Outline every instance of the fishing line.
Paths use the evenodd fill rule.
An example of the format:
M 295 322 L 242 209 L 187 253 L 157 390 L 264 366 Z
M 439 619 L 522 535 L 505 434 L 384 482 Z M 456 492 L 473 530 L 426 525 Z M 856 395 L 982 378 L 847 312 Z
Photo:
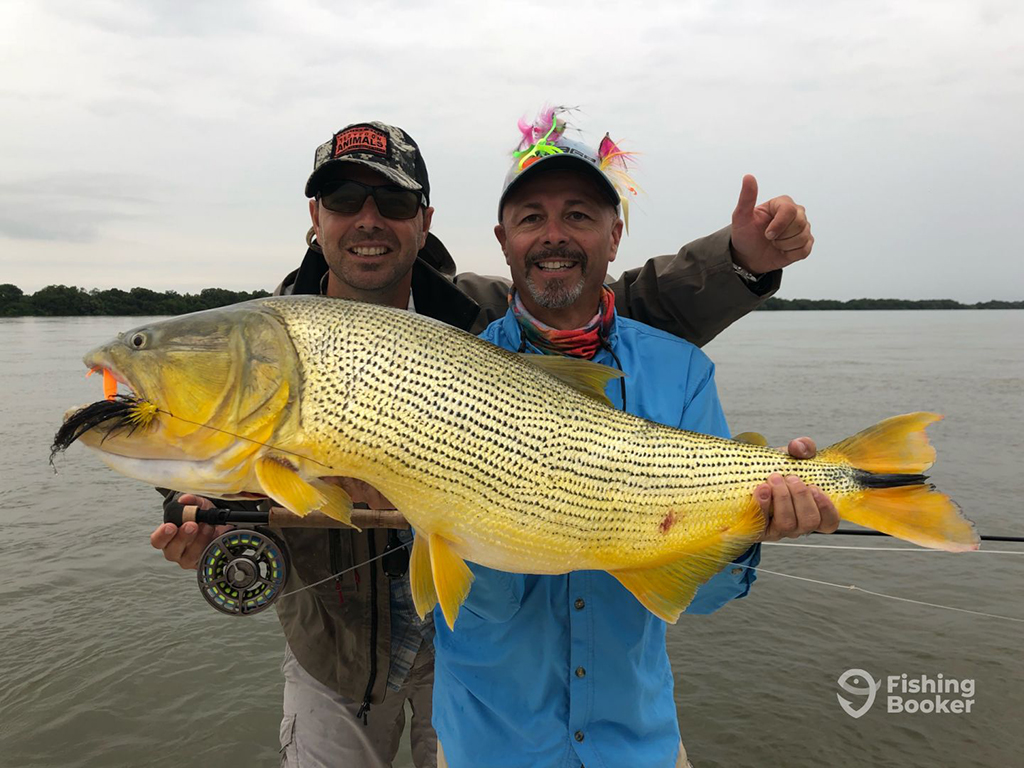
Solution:
M 296 452 L 280 448 L 274 445 L 254 440 L 210 425 L 197 422 L 181 417 L 177 416 L 162 408 L 156 407 L 155 411 L 159 413 L 163 413 L 171 417 L 193 425 L 219 432 L 246 441 L 306 460 L 324 467 L 330 469 L 330 465 L 328 465 Z
M 376 556 L 358 564 L 350 567 L 321 580 L 292 591 L 280 595 L 280 598 L 287 597 L 317 586 L 339 577 L 349 572 L 380 559 L 393 552 L 399 549 L 411 546 L 411 542 L 407 543 L 400 543 L 399 547 L 394 547 Z
M 877 592 L 853 585 L 844 585 L 803 577 L 780 573 L 757 567 L 751 569 L 774 575 L 786 577 L 817 584 L 835 587 L 852 591 L 856 591 L 875 596 L 913 604 L 969 614 L 990 618 L 1020 623 L 1024 623 L 1024 618 L 1011 617 L 938 604 Z
M 749 566 L 729 561 L 725 561 L 691 552 L 690 556 L 713 560 L 724 565 L 731 565 L 749 570 L 840 589 L 859 592 L 873 596 L 935 608 L 1024 624 L 1024 618 L 1011 617 L 917 600 L 870 590 L 851 584 L 847 585 L 773 571 L 757 566 Z M 310 588 L 317 586 L 384 557 L 387 553 L 383 553 L 368 560 L 339 572 L 317 582 L 281 595 L 282 598 L 296 594 Z M 808 545 L 765 542 L 785 546 L 825 546 L 821 545 Z M 891 549 L 895 551 L 920 551 L 918 550 L 887 548 L 863 548 L 867 549 Z M 987 554 L 1024 554 L 1013 552 L 981 552 Z M 846 549 L 861 549 L 858 547 L 840 547 Z M 409 547 L 410 543 L 403 543 L 400 547 Z M 919 550 L 923 551 L 937 551 L 935 550 Z
M 927 602 L 888 594 L 866 589 L 852 584 L 841 584 L 805 577 L 773 571 L 757 566 L 750 566 L 694 553 L 687 553 L 691 556 L 711 560 L 715 562 L 742 568 L 753 571 L 846 590 L 860 592 L 874 596 L 930 607 L 1019 623 L 1024 623 L 1024 618 L 1005 616 Z
M 781 542 L 762 542 L 762 544 L 774 546 L 830 549 L 864 551 L 918 552 L 916 553 L 951 554 L 943 550 L 930 549 L 918 547 L 909 548 L 895 547 L 874 547 L 850 545 L 809 544 Z M 955 554 L 974 554 L 995 555 L 1001 554 L 1012 555 L 1024 555 L 1024 551 L 994 550 L 974 550 L 967 552 Z

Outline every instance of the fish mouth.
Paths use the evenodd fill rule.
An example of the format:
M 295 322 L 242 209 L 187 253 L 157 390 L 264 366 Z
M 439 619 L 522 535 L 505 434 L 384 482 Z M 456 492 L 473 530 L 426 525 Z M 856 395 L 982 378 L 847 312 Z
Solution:
M 52 466 L 56 454 L 62 452 L 85 435 L 94 431 L 103 433 L 95 447 L 100 448 L 109 438 L 119 435 L 129 436 L 139 429 L 148 426 L 158 410 L 124 374 L 107 361 L 101 361 L 99 355 L 91 354 L 85 358 L 85 363 L 89 368 L 86 377 L 99 372 L 103 377 L 103 399 L 87 404 L 71 408 L 64 413 L 62 422 L 53 439 L 49 461 Z M 129 390 L 126 394 L 118 392 L 119 383 Z
M 89 370 L 86 374 L 87 378 L 96 372 L 102 374 L 104 399 L 112 401 L 117 394 L 117 384 L 124 385 L 129 391 L 129 395 L 143 401 L 144 395 L 139 387 L 134 384 L 110 362 L 100 359 L 100 356 L 94 353 L 87 356 L 84 361 Z

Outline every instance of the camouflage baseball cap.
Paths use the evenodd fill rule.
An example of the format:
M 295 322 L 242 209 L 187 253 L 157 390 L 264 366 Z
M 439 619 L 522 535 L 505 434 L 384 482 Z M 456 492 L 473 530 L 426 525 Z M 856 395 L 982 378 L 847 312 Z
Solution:
M 313 171 L 306 183 L 305 193 L 308 198 L 316 196 L 323 184 L 332 178 L 345 163 L 354 163 L 368 167 L 381 174 L 400 187 L 423 193 L 423 205 L 429 205 L 429 182 L 426 167 L 417 144 L 403 129 L 377 121 L 352 124 L 335 133 L 331 139 L 318 147 L 315 154 Z

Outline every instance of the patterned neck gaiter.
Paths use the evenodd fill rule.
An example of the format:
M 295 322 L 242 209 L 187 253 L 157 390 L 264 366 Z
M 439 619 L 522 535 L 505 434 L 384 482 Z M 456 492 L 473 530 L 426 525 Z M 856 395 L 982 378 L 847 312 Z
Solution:
M 555 329 L 534 318 L 524 306 L 514 286 L 509 295 L 509 303 L 514 315 L 519 323 L 524 338 L 546 354 L 567 355 L 591 360 L 600 348 L 602 338 L 607 338 L 610 332 L 614 314 L 614 294 L 607 286 L 603 286 L 600 303 L 597 312 L 582 328 L 567 330 Z

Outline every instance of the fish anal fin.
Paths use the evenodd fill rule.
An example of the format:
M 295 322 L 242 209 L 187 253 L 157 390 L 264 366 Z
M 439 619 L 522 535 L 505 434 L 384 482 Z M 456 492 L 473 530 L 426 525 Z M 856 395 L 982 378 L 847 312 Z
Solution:
M 429 556 L 434 588 L 436 596 L 449 629 L 453 629 L 459 608 L 466 598 L 474 577 L 467 565 L 452 549 L 448 541 L 436 533 L 430 533 L 429 538 Z
M 740 517 L 732 524 L 720 532 L 687 543 L 684 549 L 678 550 L 673 559 L 653 567 L 608 571 L 652 613 L 668 623 L 676 623 L 680 615 L 692 600 L 698 588 L 749 548 L 759 537 L 764 530 L 765 520 L 758 505 L 752 499 Z
M 318 509 L 325 515 L 352 527 L 359 531 L 363 530 L 352 524 L 352 517 L 353 503 L 351 498 L 345 490 L 339 486 L 323 480 L 313 480 L 309 483 L 322 497 L 324 501 Z
M 760 446 L 768 446 L 768 441 L 762 434 L 755 432 L 743 432 L 731 438 L 736 442 Z
M 583 359 L 561 356 L 518 353 L 528 363 L 538 367 L 585 395 L 608 405 L 612 405 L 605 393 L 605 386 L 611 380 L 624 377 L 624 373 L 616 369 Z
M 437 605 L 438 598 L 434 585 L 431 563 L 429 535 L 425 533 L 415 533 L 410 558 L 409 571 L 412 596 L 415 609 L 421 619 Z
M 322 494 L 299 475 L 294 465 L 285 457 L 274 455 L 266 455 L 255 461 L 255 470 L 260 486 L 265 494 L 299 516 L 305 516 L 310 512 L 322 508 L 326 501 Z

